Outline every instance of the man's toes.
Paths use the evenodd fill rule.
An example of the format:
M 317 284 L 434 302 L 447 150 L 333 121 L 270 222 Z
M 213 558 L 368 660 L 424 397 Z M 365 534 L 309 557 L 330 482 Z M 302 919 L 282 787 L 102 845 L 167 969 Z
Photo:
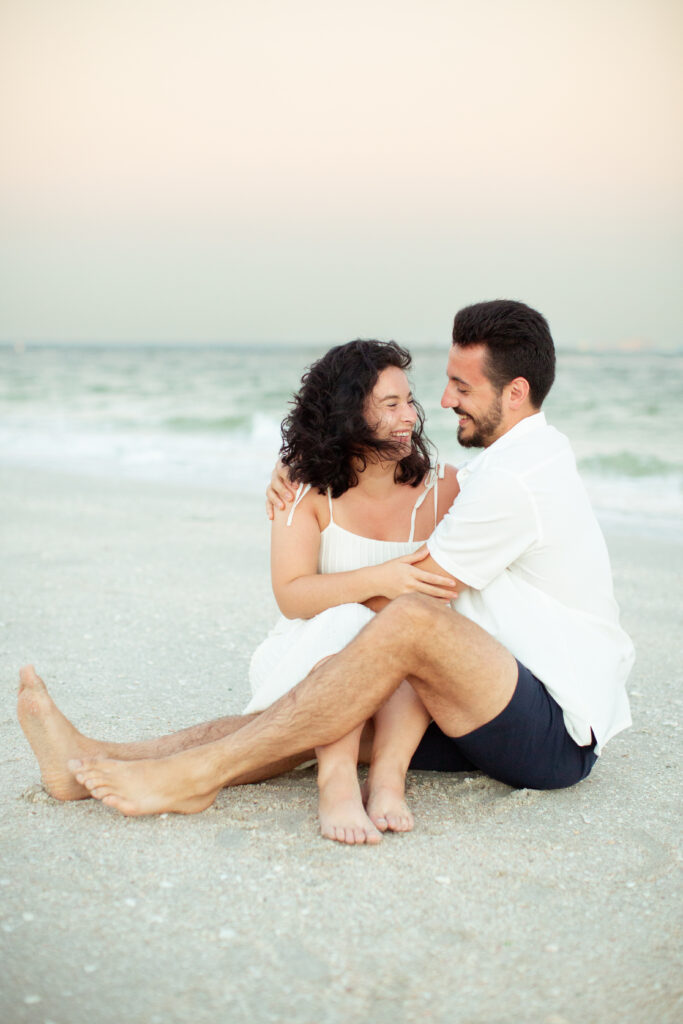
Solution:
M 115 794 L 111 794 L 106 796 L 102 799 L 102 803 L 106 806 L 116 810 L 121 813 L 127 816 L 133 816 L 138 813 L 134 804 Z
M 102 754 L 97 754 L 89 758 L 77 759 L 68 760 L 67 767 L 74 773 L 77 771 L 91 771 L 94 769 L 99 769 L 103 760 L 107 758 Z
M 91 795 L 98 800 L 102 800 L 112 794 L 111 788 L 107 785 L 100 785 L 89 788 Z
M 94 789 L 103 788 L 106 784 L 106 780 L 100 776 L 92 775 L 85 773 L 79 773 L 76 777 L 79 782 L 83 785 L 94 795 Z
M 19 673 L 20 679 L 20 691 L 25 688 L 45 688 L 42 680 L 37 675 L 33 665 L 26 665 L 21 668 Z

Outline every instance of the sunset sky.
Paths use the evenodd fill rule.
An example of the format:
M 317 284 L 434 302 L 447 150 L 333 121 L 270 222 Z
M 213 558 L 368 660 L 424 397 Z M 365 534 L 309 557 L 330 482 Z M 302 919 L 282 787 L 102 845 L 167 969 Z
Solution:
M 683 345 L 683 5 L 677 0 L 348 0 L 344 4 L 316 0 L 193 0 L 3 0 L 0 12 L 0 341 L 295 341 L 327 343 L 368 335 L 413 343 L 447 341 L 454 311 L 468 302 L 504 296 L 523 299 L 546 313 L 559 346 Z

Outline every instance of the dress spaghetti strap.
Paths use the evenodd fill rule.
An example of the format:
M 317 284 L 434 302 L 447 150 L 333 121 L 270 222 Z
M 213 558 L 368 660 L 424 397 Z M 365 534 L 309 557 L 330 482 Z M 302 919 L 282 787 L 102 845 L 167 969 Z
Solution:
M 445 464 L 438 464 L 435 468 L 434 491 L 434 528 L 437 524 L 438 514 L 438 483 L 439 479 L 444 479 L 445 475 Z
M 410 534 L 407 542 L 412 543 L 414 540 L 414 535 L 416 515 L 423 502 L 432 489 L 434 492 L 434 508 L 435 526 L 438 506 L 438 479 L 443 478 L 445 469 L 438 465 L 431 469 L 425 482 L 425 489 L 416 502 L 412 510 Z
M 295 498 L 295 500 L 290 510 L 286 525 L 291 526 L 293 515 L 295 510 L 300 502 L 305 496 L 311 488 L 310 484 L 305 485 L 302 481 L 299 486 Z
M 417 512 L 430 492 L 433 491 L 434 497 L 434 525 L 436 525 L 438 510 L 438 480 L 444 478 L 445 472 L 445 465 L 437 465 L 431 469 L 426 479 L 423 492 L 418 498 L 412 510 L 410 532 L 408 542 L 412 543 L 414 539 L 415 522 Z M 286 525 L 291 526 L 294 512 L 301 501 L 311 489 L 311 485 L 301 483 L 297 490 L 294 502 L 290 510 Z M 334 523 L 331 491 L 329 487 L 327 491 L 330 517 L 330 524 Z

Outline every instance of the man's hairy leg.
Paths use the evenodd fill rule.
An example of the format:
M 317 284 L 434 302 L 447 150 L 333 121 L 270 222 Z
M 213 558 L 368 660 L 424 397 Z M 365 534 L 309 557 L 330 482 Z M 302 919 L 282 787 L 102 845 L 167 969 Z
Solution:
M 96 798 L 128 815 L 168 812 L 193 813 L 210 805 L 221 788 L 281 759 L 294 757 L 312 748 L 333 742 L 373 715 L 407 676 L 433 719 L 448 735 L 463 735 L 493 719 L 507 705 L 515 689 L 518 668 L 512 655 L 481 628 L 435 601 L 415 594 L 397 599 L 375 617 L 344 650 L 313 671 L 306 679 L 253 721 L 225 738 L 163 759 L 130 763 L 86 760 L 72 767 L 79 783 L 85 785 Z
M 64 801 L 83 799 L 91 796 L 90 791 L 79 783 L 67 766 L 67 761 L 75 759 L 113 759 L 128 761 L 166 757 L 212 742 L 228 735 L 254 720 L 258 715 L 230 716 L 193 726 L 169 735 L 147 740 L 124 743 L 97 740 L 82 734 L 58 708 L 43 681 L 36 673 L 33 666 L 26 666 L 20 670 L 20 684 L 17 707 L 19 721 L 38 762 L 44 787 L 54 798 Z M 257 781 L 291 769 L 308 757 L 284 759 L 253 773 L 243 781 Z

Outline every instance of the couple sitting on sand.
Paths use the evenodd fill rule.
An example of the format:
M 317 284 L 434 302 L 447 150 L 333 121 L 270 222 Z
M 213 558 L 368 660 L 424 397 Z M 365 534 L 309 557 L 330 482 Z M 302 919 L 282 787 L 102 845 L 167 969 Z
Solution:
M 405 374 L 411 357 L 395 344 L 358 341 L 332 349 L 307 372 L 283 428 L 282 458 L 268 493 L 272 525 L 272 582 L 283 618 L 253 656 L 250 674 L 254 695 L 244 715 L 219 719 L 159 739 L 125 744 L 95 741 L 84 736 L 61 714 L 31 667 L 22 670 L 18 713 L 50 794 L 64 801 L 92 796 L 127 815 L 202 811 L 224 786 L 260 781 L 317 757 L 322 835 L 346 843 L 378 843 L 384 831 L 408 831 L 414 823 L 403 796 L 407 768 L 441 771 L 480 770 L 512 786 L 549 789 L 570 786 L 587 776 L 606 741 L 631 723 L 625 684 L 634 657 L 631 642 L 619 625 L 606 546 L 579 478 L 568 439 L 546 423 L 541 406 L 554 380 L 555 352 L 547 322 L 523 303 L 502 300 L 466 307 L 455 318 L 442 405 L 457 414 L 459 444 L 484 449 L 461 470 L 430 465 L 422 418 Z M 366 793 L 360 794 L 357 760 L 370 762 Z

